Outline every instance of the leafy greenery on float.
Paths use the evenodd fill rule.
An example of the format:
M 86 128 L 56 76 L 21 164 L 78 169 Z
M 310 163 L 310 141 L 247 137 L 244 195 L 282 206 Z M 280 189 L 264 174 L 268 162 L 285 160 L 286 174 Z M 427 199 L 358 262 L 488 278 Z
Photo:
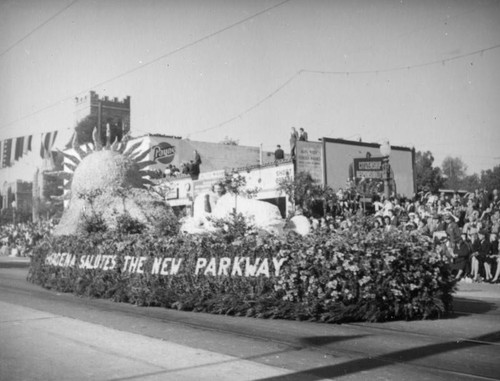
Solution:
M 317 321 L 335 323 L 354 321 L 383 321 L 399 319 L 415 319 L 439 317 L 450 311 L 455 283 L 450 273 L 448 259 L 435 251 L 430 242 L 421 236 L 398 231 L 387 233 L 382 231 L 365 229 L 366 220 L 358 220 L 346 231 L 339 233 L 318 232 L 302 238 L 291 231 L 285 238 L 277 238 L 266 233 L 242 229 L 238 224 L 228 224 L 229 229 L 207 235 L 161 237 L 145 234 L 130 234 L 105 231 L 83 237 L 71 236 L 54 238 L 39 245 L 33 256 L 28 278 L 33 283 L 62 292 L 71 292 L 88 297 L 103 298 L 145 306 L 153 306 L 230 315 Z M 279 275 L 252 277 L 195 274 L 196 259 L 201 257 L 207 258 L 238 257 L 285 259 Z M 76 267 L 53 267 L 45 264 L 46 255 L 56 252 L 67 252 L 77 255 L 78 261 L 85 255 L 117 255 L 117 265 L 114 270 L 86 269 Z M 181 269 L 177 275 L 151 274 L 154 258 L 161 257 L 184 258 Z M 146 256 L 145 271 L 141 274 L 121 271 L 126 256 Z

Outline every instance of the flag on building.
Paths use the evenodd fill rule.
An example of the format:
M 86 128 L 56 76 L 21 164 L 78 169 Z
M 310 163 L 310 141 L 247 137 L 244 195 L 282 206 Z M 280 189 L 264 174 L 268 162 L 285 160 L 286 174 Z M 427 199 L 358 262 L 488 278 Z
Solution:
M 11 159 L 12 153 L 12 139 L 7 139 L 3 141 L 3 147 L 2 158 L 3 156 L 2 168 L 4 168 L 10 166 L 12 161 Z
M 40 158 L 45 158 L 47 154 L 48 155 L 49 155 L 52 148 L 56 139 L 58 131 L 54 131 L 52 132 L 42 133 L 41 137 Z
M 25 137 L 17 137 L 19 138 L 15 138 L 15 145 L 14 156 L 14 160 L 19 160 L 23 155 L 24 143 Z
M 32 150 L 32 135 L 26 136 L 13 138 L 0 141 L 0 168 L 3 168 L 11 166 L 23 156 Z
M 23 150 L 23 154 L 27 154 L 28 152 L 32 151 L 32 141 L 33 135 L 29 135 L 24 138 Z

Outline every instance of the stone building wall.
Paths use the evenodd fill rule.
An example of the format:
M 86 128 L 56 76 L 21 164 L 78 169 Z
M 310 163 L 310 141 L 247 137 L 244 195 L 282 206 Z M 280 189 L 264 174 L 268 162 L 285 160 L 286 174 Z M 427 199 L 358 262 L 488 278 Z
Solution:
M 94 117 L 97 124 L 100 119 L 101 133 L 101 137 L 105 139 L 106 129 L 106 125 L 110 124 L 112 135 L 112 141 L 117 135 L 121 140 L 121 137 L 130 131 L 131 109 L 130 95 L 120 101 L 117 97 L 111 98 L 105 96 L 101 98 L 96 92 L 90 90 L 90 93 L 82 97 L 75 97 L 75 124 L 89 116 Z

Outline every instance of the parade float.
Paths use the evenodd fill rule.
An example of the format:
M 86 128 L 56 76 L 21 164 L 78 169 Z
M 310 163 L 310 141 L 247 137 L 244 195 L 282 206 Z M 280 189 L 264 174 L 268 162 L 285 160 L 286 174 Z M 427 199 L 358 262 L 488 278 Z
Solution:
M 53 237 L 46 240 L 35 249 L 28 277 L 31 282 L 56 291 L 141 305 L 229 315 L 306 320 L 326 322 L 378 321 L 440 317 L 450 311 L 454 284 L 449 267 L 449 259 L 422 236 L 401 231 L 386 232 L 370 227 L 365 217 L 353 218 L 351 224 L 336 232 L 300 230 L 290 227 L 290 220 L 283 220 L 275 209 L 258 200 L 244 200 L 241 177 L 236 173 L 227 173 L 220 185 L 225 187 L 226 195 L 204 194 L 194 201 L 194 214 L 178 222 L 165 200 L 147 186 L 146 155 L 123 143 L 100 145 L 96 140 L 93 147 L 81 151 L 75 143 L 77 155 L 70 158 L 74 165 L 70 202 Z

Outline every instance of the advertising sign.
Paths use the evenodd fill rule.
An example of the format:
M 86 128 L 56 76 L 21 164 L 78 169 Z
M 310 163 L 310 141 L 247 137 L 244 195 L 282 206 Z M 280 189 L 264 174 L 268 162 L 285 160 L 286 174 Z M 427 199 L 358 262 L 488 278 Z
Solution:
M 171 145 L 167 142 L 163 142 L 151 147 L 151 160 L 164 164 L 170 164 L 173 160 L 175 156 L 176 151 L 176 147 Z
M 346 180 L 355 175 L 353 174 L 354 160 L 358 158 L 367 158 L 368 153 L 373 158 L 382 159 L 380 151 L 380 144 L 329 138 L 322 138 L 324 150 L 324 162 L 325 184 L 335 190 L 346 188 Z M 414 170 L 414 150 L 410 148 L 397 146 L 392 145 L 389 161 L 391 167 L 392 179 L 396 185 L 398 194 L 407 197 L 412 197 L 415 193 Z M 375 171 L 369 166 L 376 166 L 380 164 L 368 164 L 361 168 L 367 176 L 377 176 L 374 174 L 368 174 Z
M 383 179 L 383 158 L 354 158 L 354 177 L 360 179 L 360 178 L 371 179 Z
M 322 144 L 318 142 L 312 142 L 298 141 L 296 147 L 296 157 L 297 173 L 303 172 L 307 172 L 311 175 L 313 179 L 317 181 L 321 184 L 323 184 L 323 171 Z

